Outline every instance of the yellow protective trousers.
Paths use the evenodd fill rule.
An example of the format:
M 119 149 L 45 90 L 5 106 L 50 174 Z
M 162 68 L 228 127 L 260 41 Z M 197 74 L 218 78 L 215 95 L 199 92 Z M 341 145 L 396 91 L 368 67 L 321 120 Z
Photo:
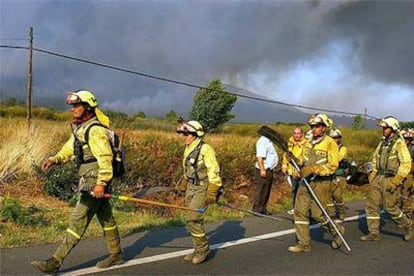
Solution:
M 192 237 L 193 246 L 196 253 L 206 253 L 209 249 L 209 243 L 206 234 L 204 224 L 204 213 L 192 212 L 191 211 L 186 213 L 186 228 L 190 233 Z M 186 191 L 185 200 L 185 206 L 195 209 L 204 208 L 206 207 L 206 197 L 208 182 L 202 181 L 196 184 L 188 182 Z
M 309 226 L 311 217 L 312 218 L 323 225 L 322 226 L 329 229 L 331 234 L 335 234 L 334 228 L 330 226 L 322 211 L 303 182 L 301 182 L 300 186 L 299 186 L 295 202 L 294 218 L 296 235 L 299 244 L 306 246 L 309 246 L 310 240 L 311 240 Z M 311 187 L 320 202 L 325 209 L 329 203 L 332 203 L 330 190 L 331 180 L 326 180 L 320 181 L 316 180 L 309 183 Z
M 399 226 L 403 227 L 407 227 L 410 223 L 410 221 L 407 217 L 401 210 L 398 205 L 399 201 L 399 195 L 400 191 L 398 189 L 392 193 L 386 190 L 389 186 L 392 179 L 392 177 L 386 177 L 383 175 L 377 175 L 373 181 L 370 185 L 367 196 L 365 207 L 367 224 L 369 232 L 373 234 L 379 234 L 380 218 L 380 209 L 382 205 L 385 212 L 389 214 L 393 221 Z
M 338 216 L 340 214 L 345 215 L 345 204 L 343 198 L 344 193 L 346 189 L 346 181 L 345 177 L 339 176 L 335 177 L 331 183 L 331 187 L 330 190 L 332 198 L 331 203 L 328 203 L 327 210 L 328 213 L 331 218 L 335 218 L 336 216 L 336 212 L 338 212 Z
M 70 216 L 69 226 L 66 231 L 64 239 L 62 243 L 53 255 L 61 264 L 63 261 L 70 252 L 77 244 L 85 232 L 95 214 L 96 214 L 99 222 L 103 229 L 105 238 L 107 243 L 108 251 L 111 254 L 121 253 L 119 232 L 115 220 L 113 216 L 111 207 L 108 199 L 96 199 L 86 192 L 82 192 L 78 201 Z
M 401 192 L 401 193 L 405 198 L 400 197 L 400 206 L 404 214 L 408 215 L 412 215 L 414 202 L 413 204 L 414 196 L 414 183 L 413 174 L 410 173 L 407 177 L 407 179 L 403 182 L 403 186 Z

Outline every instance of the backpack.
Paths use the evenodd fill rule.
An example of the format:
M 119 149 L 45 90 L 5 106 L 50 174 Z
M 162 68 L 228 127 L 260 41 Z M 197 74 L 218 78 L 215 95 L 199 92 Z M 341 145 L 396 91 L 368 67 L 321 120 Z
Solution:
M 100 126 L 106 129 L 110 137 L 110 141 L 113 157 L 112 161 L 113 175 L 114 178 L 120 178 L 125 174 L 126 170 L 125 151 L 122 146 L 122 142 L 120 138 L 117 133 L 105 126 L 99 123 L 92 123 L 86 128 L 84 136 L 86 144 L 88 144 L 89 138 L 89 133 L 90 129 L 94 126 Z M 83 156 L 82 143 L 75 137 L 75 162 L 79 168 L 81 163 L 84 163 Z M 81 145 L 76 147 L 76 144 Z M 89 162 L 97 160 L 90 160 Z

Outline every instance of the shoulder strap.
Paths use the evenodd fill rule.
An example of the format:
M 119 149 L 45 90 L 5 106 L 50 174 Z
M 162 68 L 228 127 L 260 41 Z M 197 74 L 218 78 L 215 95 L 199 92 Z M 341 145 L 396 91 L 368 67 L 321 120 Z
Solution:
M 192 163 L 192 166 L 194 169 L 197 180 L 198 178 L 198 171 L 197 173 L 198 165 L 198 158 L 201 151 L 201 149 L 205 142 L 201 141 L 200 142 L 194 149 L 187 157 L 187 161 L 191 160 L 189 159 L 194 159 L 194 163 Z
M 105 126 L 100 123 L 96 122 L 93 122 L 95 123 L 90 123 L 92 124 L 88 125 L 85 131 L 84 137 L 86 144 L 88 144 L 89 138 L 89 133 L 90 129 L 94 126 L 100 126 L 106 128 Z
M 201 149 L 204 143 L 203 141 L 199 141 L 201 142 L 194 148 L 192 152 L 188 154 L 187 159 L 188 160 L 192 159 L 191 158 L 195 160 L 195 163 L 193 164 L 197 164 L 198 157 L 201 151 Z

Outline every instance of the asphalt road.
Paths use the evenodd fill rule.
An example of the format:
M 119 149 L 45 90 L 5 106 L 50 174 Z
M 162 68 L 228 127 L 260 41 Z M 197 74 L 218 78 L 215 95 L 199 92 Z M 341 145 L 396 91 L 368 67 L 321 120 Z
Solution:
M 66 275 L 196 275 L 332 275 L 414 275 L 414 242 L 403 242 L 403 230 L 398 228 L 385 214 L 383 217 L 381 242 L 362 242 L 358 238 L 367 232 L 362 202 L 348 203 L 345 238 L 351 248 L 350 252 L 343 246 L 338 250 L 331 249 L 330 244 L 331 237 L 316 225 L 312 227 L 312 251 L 308 253 L 294 254 L 288 252 L 287 248 L 296 243 L 291 215 L 280 214 L 281 222 L 264 218 L 249 216 L 242 220 L 226 221 L 206 226 L 212 250 L 208 261 L 199 265 L 193 265 L 183 260 L 183 256 L 191 251 L 191 240 L 184 228 L 180 227 L 143 232 L 122 237 L 122 245 L 126 262 L 122 265 L 106 270 L 94 268 L 95 263 L 105 257 L 106 245 L 102 238 L 82 240 L 65 261 L 59 273 Z M 1 258 L 0 275 L 42 275 L 30 265 L 31 260 L 49 258 L 59 244 L 49 244 L 23 248 L 1 249 Z

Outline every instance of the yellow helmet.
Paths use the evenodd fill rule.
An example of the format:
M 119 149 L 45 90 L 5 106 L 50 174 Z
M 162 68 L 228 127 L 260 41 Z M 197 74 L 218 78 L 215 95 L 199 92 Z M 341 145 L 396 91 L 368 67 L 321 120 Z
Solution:
M 205 133 L 202 125 L 198 121 L 192 120 L 193 121 L 183 122 L 177 129 L 177 133 L 189 133 L 196 134 L 194 135 L 200 137 L 204 136 Z
M 74 92 L 69 92 L 66 99 L 66 103 L 68 104 L 85 103 L 89 105 L 90 107 L 94 108 L 98 106 L 98 102 L 95 96 L 92 92 L 85 90 L 78 90 Z
M 338 129 L 332 129 L 331 131 L 330 129 L 329 136 L 332 138 L 341 138 L 342 136 L 342 134 L 340 130 Z
M 392 116 L 388 116 L 378 121 L 377 125 L 381 127 L 388 127 L 392 129 L 394 131 L 398 131 L 400 128 L 398 120 L 394 117 Z
M 324 125 L 328 128 L 332 127 L 333 123 L 333 122 L 326 114 L 320 113 L 316 113 L 309 118 L 308 123 L 310 126 L 314 125 L 318 125 L 320 124 Z

